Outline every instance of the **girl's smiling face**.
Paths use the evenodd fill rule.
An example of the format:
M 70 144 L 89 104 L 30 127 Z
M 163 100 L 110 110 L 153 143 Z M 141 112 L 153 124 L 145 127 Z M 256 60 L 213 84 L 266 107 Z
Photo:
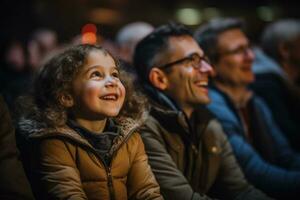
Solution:
M 81 118 L 91 120 L 96 120 L 103 119 L 107 117 L 112 117 L 117 116 L 124 102 L 125 96 L 125 89 L 124 85 L 120 81 L 118 68 L 116 65 L 115 61 L 109 54 L 99 50 L 92 50 L 88 55 L 85 64 L 78 74 L 73 82 L 72 89 L 73 106 L 71 109 L 76 118 Z

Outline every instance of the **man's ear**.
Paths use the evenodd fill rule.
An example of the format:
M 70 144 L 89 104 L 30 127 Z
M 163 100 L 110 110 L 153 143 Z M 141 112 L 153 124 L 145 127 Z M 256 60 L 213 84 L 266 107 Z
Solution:
M 63 93 L 59 95 L 59 101 L 61 104 L 62 105 L 67 108 L 69 108 L 73 106 L 74 105 L 74 101 L 72 96 L 68 93 L 67 92 L 63 92 Z
M 152 68 L 149 74 L 149 79 L 152 85 L 157 88 L 161 90 L 165 90 L 168 86 L 168 79 L 165 73 L 160 69 L 156 67 L 155 67 L 153 68 Z
M 280 42 L 278 49 L 279 47 L 279 52 L 282 59 L 286 61 L 287 60 L 288 60 L 290 55 L 289 50 L 288 44 L 286 43 L 281 42 L 281 44 Z

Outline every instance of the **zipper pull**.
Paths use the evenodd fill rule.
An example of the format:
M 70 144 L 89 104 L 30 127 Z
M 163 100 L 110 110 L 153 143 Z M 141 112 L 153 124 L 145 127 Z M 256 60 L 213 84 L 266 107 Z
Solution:
M 111 169 L 112 168 L 108 167 L 107 176 L 108 174 L 108 182 L 109 186 L 112 186 L 112 180 L 111 173 Z

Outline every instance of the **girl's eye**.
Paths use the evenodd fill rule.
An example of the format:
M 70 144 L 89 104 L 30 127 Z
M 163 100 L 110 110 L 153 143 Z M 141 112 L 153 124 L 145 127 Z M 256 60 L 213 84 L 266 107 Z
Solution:
M 113 72 L 112 75 L 113 77 L 118 78 L 119 78 L 119 72 L 115 71 L 117 72 Z
M 95 71 L 91 74 L 91 78 L 98 77 L 102 77 L 101 73 L 99 71 Z

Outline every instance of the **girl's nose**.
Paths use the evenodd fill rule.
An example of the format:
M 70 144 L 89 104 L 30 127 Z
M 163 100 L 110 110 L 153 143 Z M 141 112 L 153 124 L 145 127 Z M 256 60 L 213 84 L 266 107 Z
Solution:
M 113 87 L 117 85 L 117 82 L 113 77 L 109 76 L 111 77 L 107 77 L 105 84 L 105 86 L 109 87 Z

